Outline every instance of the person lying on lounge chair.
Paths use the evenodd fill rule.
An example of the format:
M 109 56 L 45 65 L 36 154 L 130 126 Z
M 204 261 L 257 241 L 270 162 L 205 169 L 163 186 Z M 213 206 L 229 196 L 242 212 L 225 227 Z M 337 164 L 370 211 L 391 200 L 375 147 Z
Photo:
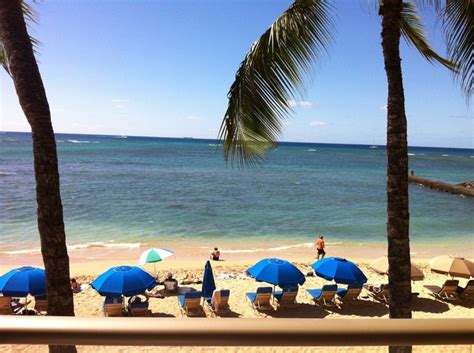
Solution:
M 14 313 L 18 313 L 24 309 L 31 301 L 25 301 L 25 303 L 20 302 L 20 299 L 18 298 L 12 298 L 11 301 L 10 305 Z

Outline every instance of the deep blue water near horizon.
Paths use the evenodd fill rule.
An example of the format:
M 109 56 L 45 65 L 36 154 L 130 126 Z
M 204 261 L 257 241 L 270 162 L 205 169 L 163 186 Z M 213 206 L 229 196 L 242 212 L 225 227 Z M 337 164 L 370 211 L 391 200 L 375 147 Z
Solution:
M 177 241 L 218 243 L 241 249 L 253 243 L 266 244 L 270 247 L 311 242 L 318 233 L 326 234 L 330 242 L 378 244 L 385 243 L 386 201 L 386 156 L 384 147 L 373 148 L 363 145 L 350 145 L 295 143 L 280 143 L 278 149 L 268 152 L 266 161 L 257 169 L 241 169 L 225 163 L 215 140 L 57 134 L 61 179 L 61 189 L 68 242 L 74 245 L 96 242 L 133 243 L 151 243 Z M 0 252 L 31 249 L 39 246 L 36 218 L 35 188 L 30 133 L 0 132 Z M 411 241 L 422 244 L 441 244 L 454 242 L 472 247 L 474 200 L 410 186 Z M 410 147 L 410 167 L 418 175 L 458 183 L 474 179 L 474 149 Z

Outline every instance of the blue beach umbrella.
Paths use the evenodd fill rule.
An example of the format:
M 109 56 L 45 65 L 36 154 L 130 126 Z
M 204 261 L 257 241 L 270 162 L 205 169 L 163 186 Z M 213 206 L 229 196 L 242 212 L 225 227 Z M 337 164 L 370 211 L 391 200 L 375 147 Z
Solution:
M 216 288 L 212 269 L 209 259 L 206 263 L 204 271 L 203 281 L 202 286 L 202 297 L 205 298 L 211 298 L 213 293 Z
M 282 287 L 294 286 L 298 284 L 302 285 L 305 281 L 305 276 L 298 268 L 288 261 L 275 258 L 267 258 L 260 261 L 248 269 L 248 273 L 258 281 L 265 282 Z
M 41 296 L 46 295 L 46 290 L 45 271 L 42 269 L 28 266 L 17 268 L 12 270 L 0 277 L 0 291 L 4 296 L 11 297 L 25 297 L 29 294 L 36 296 Z
M 333 280 L 338 283 L 345 284 L 362 284 L 367 282 L 367 278 L 361 270 L 352 262 L 348 260 L 342 258 L 336 257 L 329 257 L 315 262 L 311 265 L 317 276 L 321 277 L 327 280 Z
M 95 279 L 90 285 L 103 296 L 118 297 L 122 295 L 127 296 L 131 296 L 144 293 L 146 290 L 150 290 L 156 286 L 156 281 L 152 276 L 138 267 L 134 266 L 120 266 L 116 267 L 113 267 L 108 270 Z

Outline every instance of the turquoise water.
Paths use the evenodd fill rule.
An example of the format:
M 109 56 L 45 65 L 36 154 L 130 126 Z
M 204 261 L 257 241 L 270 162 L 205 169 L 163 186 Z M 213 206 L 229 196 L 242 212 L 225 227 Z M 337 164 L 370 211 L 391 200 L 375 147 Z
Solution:
M 220 151 L 213 140 L 147 138 L 57 134 L 60 163 L 61 187 L 68 243 L 79 248 L 95 243 L 126 247 L 167 241 L 223 243 L 242 249 L 252 242 L 270 246 L 313 242 L 315 234 L 323 233 L 334 243 L 385 243 L 385 208 L 386 156 L 383 148 L 349 145 L 283 143 L 275 150 L 268 153 L 267 160 L 259 169 L 242 170 L 224 162 Z M 0 253 L 33 249 L 39 246 L 36 218 L 35 190 L 30 135 L 25 133 L 0 133 Z M 413 242 L 429 244 L 455 242 L 472 246 L 474 200 L 410 186 L 411 238 Z M 410 148 L 410 167 L 418 175 L 456 183 L 474 179 L 474 150 L 466 149 L 424 148 Z

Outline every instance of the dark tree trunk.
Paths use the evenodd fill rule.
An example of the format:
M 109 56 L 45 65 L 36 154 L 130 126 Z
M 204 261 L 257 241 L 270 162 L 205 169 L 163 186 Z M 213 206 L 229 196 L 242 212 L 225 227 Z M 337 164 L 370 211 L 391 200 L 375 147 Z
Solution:
M 404 95 L 399 47 L 400 39 L 400 21 L 402 6 L 402 0 L 384 0 L 380 9 L 382 17 L 382 42 L 384 61 L 388 84 L 387 117 L 387 225 L 390 298 L 389 306 L 390 318 L 411 318 L 411 288 L 410 265 L 409 226 L 408 174 L 407 123 L 405 113 Z M 411 352 L 411 346 L 391 346 L 389 352 Z
M 46 284 L 48 300 L 48 315 L 74 316 L 73 296 L 69 281 L 69 261 L 66 245 L 60 189 L 56 145 L 47 98 L 28 34 L 24 18 L 22 13 L 20 0 L 0 0 L 0 40 L 3 44 L 6 52 L 10 72 L 13 79 L 20 104 L 32 129 L 34 164 L 36 183 L 38 227 L 41 241 L 41 249 L 46 272 Z M 57 352 L 76 352 L 75 346 L 50 346 L 50 351 Z

